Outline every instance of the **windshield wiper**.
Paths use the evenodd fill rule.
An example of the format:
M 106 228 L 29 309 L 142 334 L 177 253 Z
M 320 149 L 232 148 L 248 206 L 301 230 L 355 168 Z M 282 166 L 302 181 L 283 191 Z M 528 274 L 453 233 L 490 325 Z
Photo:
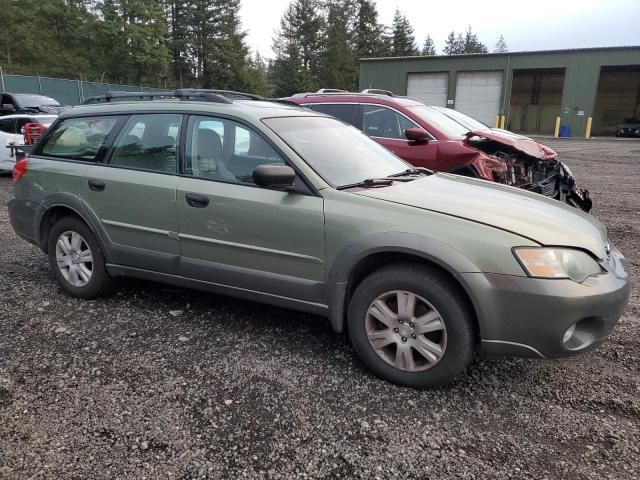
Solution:
M 433 173 L 433 172 L 425 168 L 410 168 L 401 172 L 389 175 L 385 178 L 394 178 L 413 175 L 429 175 Z
M 350 184 L 342 185 L 335 188 L 338 190 L 342 190 L 359 187 L 365 187 L 380 186 L 391 185 L 393 182 L 393 180 L 389 178 L 369 178 L 371 179 L 366 179 L 362 181 Z

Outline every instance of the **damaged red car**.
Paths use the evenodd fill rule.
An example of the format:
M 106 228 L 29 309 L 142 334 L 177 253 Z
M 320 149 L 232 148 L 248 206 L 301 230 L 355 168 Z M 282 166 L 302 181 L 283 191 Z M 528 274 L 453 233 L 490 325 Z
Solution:
M 471 118 L 458 117 L 452 109 L 453 116 L 438 107 L 427 106 L 414 99 L 383 93 L 322 92 L 297 94 L 284 100 L 336 117 L 358 128 L 403 159 L 415 166 L 493 181 L 521 188 L 559 200 L 588 212 L 593 207 L 588 191 L 578 188 L 570 169 L 558 157 L 557 152 L 529 138 L 503 130 L 492 129 L 478 122 L 474 125 Z

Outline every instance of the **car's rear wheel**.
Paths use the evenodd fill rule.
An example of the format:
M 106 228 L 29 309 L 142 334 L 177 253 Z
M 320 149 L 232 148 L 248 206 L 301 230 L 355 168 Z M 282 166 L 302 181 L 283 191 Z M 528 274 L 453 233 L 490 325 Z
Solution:
M 351 299 L 349 311 L 349 333 L 356 353 L 375 374 L 394 383 L 422 388 L 447 384 L 464 370 L 473 355 L 474 342 L 471 313 L 465 299 L 455 284 L 441 273 L 426 268 L 407 265 L 393 265 L 374 272 L 359 285 Z
M 104 258 L 94 235 L 84 222 L 74 217 L 64 217 L 55 223 L 49 232 L 48 243 L 48 249 L 49 263 L 56 278 L 64 290 L 72 296 L 89 299 L 105 294 L 113 288 L 113 281 L 106 271 Z

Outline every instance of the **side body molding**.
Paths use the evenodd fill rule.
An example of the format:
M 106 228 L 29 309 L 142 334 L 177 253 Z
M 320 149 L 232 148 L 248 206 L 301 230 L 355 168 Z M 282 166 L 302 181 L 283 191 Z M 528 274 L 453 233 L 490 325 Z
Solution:
M 420 257 L 436 264 L 453 275 L 463 287 L 476 307 L 476 301 L 472 293 L 461 273 L 481 272 L 479 268 L 469 259 L 456 249 L 442 242 L 432 238 L 410 233 L 396 232 L 380 232 L 363 237 L 356 242 L 350 244 L 338 253 L 329 272 L 327 282 L 327 298 L 331 325 L 336 332 L 342 332 L 344 328 L 349 280 L 354 269 L 360 261 L 372 255 L 380 253 L 402 253 Z

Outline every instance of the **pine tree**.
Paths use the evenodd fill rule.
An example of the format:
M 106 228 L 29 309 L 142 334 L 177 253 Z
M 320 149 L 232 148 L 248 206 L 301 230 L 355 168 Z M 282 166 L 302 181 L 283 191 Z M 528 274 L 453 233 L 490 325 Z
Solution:
M 383 25 L 381 31 L 381 36 L 383 53 L 382 57 L 390 57 L 394 55 L 393 46 L 394 40 L 393 29 L 391 26 L 387 26 Z
M 80 73 L 93 78 L 99 69 L 96 52 L 95 31 L 98 20 L 97 15 L 82 2 L 62 0 L 29 0 L 13 1 L 9 0 L 0 2 L 1 20 L 3 26 L 0 30 L 0 63 L 6 72 L 30 74 L 36 72 L 43 75 L 79 77 Z
M 320 14 L 318 0 L 294 0 L 289 6 L 281 19 L 280 28 L 277 32 L 273 42 L 273 48 L 275 55 L 271 72 L 271 78 L 275 96 L 284 96 L 299 92 L 318 90 L 319 59 L 322 47 L 322 33 L 325 27 L 324 20 Z
M 183 0 L 167 0 L 165 4 L 165 13 L 168 32 L 168 36 L 167 45 L 170 52 L 171 61 L 170 69 L 172 73 L 172 83 L 181 88 L 194 82 L 192 58 L 187 54 L 187 50 L 189 42 L 189 5 Z
M 392 26 L 393 30 L 393 56 L 414 56 L 420 54 L 415 42 L 414 30 L 409 21 L 397 8 L 394 15 Z
M 269 65 L 257 51 L 255 56 L 249 59 L 246 75 L 246 87 L 248 92 L 264 96 L 269 96 L 271 89 L 268 77 Z
M 355 45 L 356 60 L 359 58 L 366 58 L 386 56 L 391 54 L 390 49 L 386 48 L 384 40 L 385 27 L 378 23 L 378 13 L 375 3 L 369 0 L 356 0 L 356 20 L 353 33 Z
M 98 6 L 103 18 L 97 29 L 97 41 L 100 46 L 99 63 L 108 76 L 116 81 L 134 84 L 148 83 L 153 84 L 161 84 L 166 78 L 169 56 L 166 46 L 167 31 L 163 9 L 153 0 L 105 0 Z
M 436 55 L 436 52 L 435 43 L 431 37 L 432 36 L 428 35 L 424 43 L 421 54 L 425 56 L 432 56 Z
M 319 80 L 322 87 L 352 90 L 357 87 L 357 66 L 353 48 L 354 29 L 349 19 L 354 18 L 353 4 L 340 0 L 331 0 L 326 4 L 327 14 L 326 31 L 319 72 Z
M 454 31 L 450 32 L 445 42 L 445 46 L 442 52 L 447 55 L 469 54 L 488 53 L 488 48 L 481 42 L 479 40 L 476 34 L 472 32 L 471 26 L 470 25 L 464 35 L 460 33 L 458 34 Z
M 481 42 L 479 40 L 476 34 L 472 32 L 471 26 L 469 26 L 467 31 L 464 37 L 464 54 L 488 53 L 488 48 Z
M 494 53 L 507 53 L 508 51 L 508 47 L 506 42 L 502 34 L 501 34 L 494 48 Z
M 456 35 L 455 31 L 449 32 L 449 34 L 445 42 L 445 46 L 443 49 L 443 54 L 448 55 L 456 55 L 465 53 L 464 50 L 465 50 L 464 39 L 461 34 Z

